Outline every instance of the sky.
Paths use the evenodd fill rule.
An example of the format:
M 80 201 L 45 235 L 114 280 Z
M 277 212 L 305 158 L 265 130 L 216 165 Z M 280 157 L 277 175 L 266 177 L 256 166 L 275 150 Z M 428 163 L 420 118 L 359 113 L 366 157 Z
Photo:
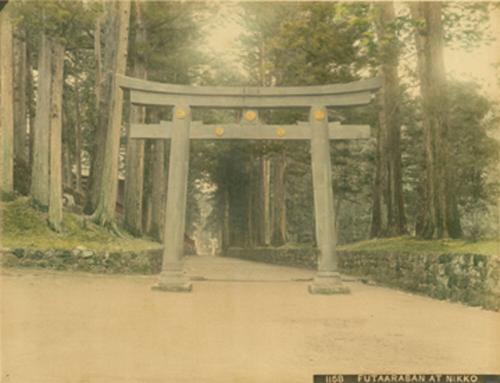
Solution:
M 473 79 L 480 82 L 485 93 L 491 96 L 500 97 L 498 86 L 497 72 L 493 66 L 494 62 L 500 62 L 500 8 L 492 16 L 493 20 L 490 21 L 489 28 L 493 36 L 498 36 L 495 42 L 488 46 L 483 46 L 471 51 L 467 51 L 460 49 L 451 49 L 447 48 L 445 51 L 445 65 L 448 73 L 458 80 L 469 80 Z M 229 3 L 228 7 L 223 9 L 219 17 L 222 21 L 217 23 L 211 30 L 207 39 L 207 49 L 224 56 L 238 68 L 238 39 L 244 29 L 238 24 L 234 18 L 226 17 L 226 15 L 234 15 L 238 3 Z

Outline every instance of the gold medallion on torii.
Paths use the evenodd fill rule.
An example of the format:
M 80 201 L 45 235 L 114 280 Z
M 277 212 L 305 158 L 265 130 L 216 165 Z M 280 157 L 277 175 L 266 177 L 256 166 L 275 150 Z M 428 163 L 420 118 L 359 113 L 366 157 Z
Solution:
M 244 116 L 245 120 L 249 121 L 253 121 L 257 118 L 257 114 L 256 112 L 252 110 L 249 110 L 245 112 Z
M 184 119 L 187 115 L 186 111 L 184 109 L 180 108 L 178 109 L 177 109 L 175 113 L 175 117 L 179 119 Z
M 224 128 L 220 127 L 216 127 L 214 131 L 216 136 L 218 137 L 222 137 L 224 134 Z
M 318 121 L 320 121 L 324 120 L 325 116 L 325 112 L 322 110 L 319 109 L 314 112 L 314 118 Z

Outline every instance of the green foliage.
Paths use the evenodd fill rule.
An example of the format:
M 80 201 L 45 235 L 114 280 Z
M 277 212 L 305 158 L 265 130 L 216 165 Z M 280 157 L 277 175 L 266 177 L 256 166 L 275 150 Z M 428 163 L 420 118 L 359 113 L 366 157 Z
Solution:
M 493 40 L 487 29 L 489 18 L 489 14 L 492 4 L 485 2 L 481 3 L 477 2 L 448 2 L 444 3 L 443 16 L 443 22 L 445 30 L 445 40 L 448 45 L 468 50 L 483 44 L 492 42 Z
M 322 84 L 353 80 L 372 61 L 373 47 L 373 30 L 367 3 L 267 3 L 243 4 L 243 22 L 248 32 L 242 40 L 245 53 L 243 57 L 251 81 L 268 85 L 303 85 Z
M 21 0 L 14 2 L 14 10 L 17 22 L 22 29 L 26 31 L 28 35 L 34 38 L 42 33 L 58 40 L 68 49 L 92 48 L 92 32 L 96 16 L 102 12 L 102 6 L 100 2 L 65 1 L 57 0 L 46 2 L 36 2 Z
M 461 212 L 464 229 L 468 237 L 473 238 L 497 236 L 498 232 L 497 204 L 499 193 L 499 184 L 500 175 L 498 167 L 498 155 L 500 148 L 500 143 L 491 136 L 491 132 L 498 126 L 499 118 L 491 102 L 481 92 L 478 86 L 473 83 L 459 83 L 455 82 L 450 84 L 450 99 L 451 111 L 450 115 L 451 145 L 458 183 L 455 191 Z
M 207 59 L 201 52 L 200 48 L 203 41 L 202 26 L 207 23 L 209 17 L 215 12 L 217 7 L 201 3 L 185 3 L 140 1 L 141 14 L 147 39 L 142 43 L 138 43 L 135 38 L 137 26 L 135 20 L 137 16 L 137 8 L 133 6 L 129 43 L 129 57 L 144 62 L 148 72 L 148 78 L 155 81 L 183 84 L 189 84 L 197 79 Z

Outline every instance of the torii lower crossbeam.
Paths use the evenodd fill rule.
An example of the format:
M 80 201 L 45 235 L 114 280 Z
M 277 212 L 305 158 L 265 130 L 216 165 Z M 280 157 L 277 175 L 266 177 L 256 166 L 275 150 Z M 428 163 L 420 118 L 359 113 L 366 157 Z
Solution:
M 234 139 L 267 140 L 310 140 L 312 136 L 311 124 L 283 125 L 264 125 L 258 124 L 250 126 L 246 126 L 242 124 L 223 124 L 205 125 L 196 121 L 192 123 L 190 130 L 190 139 L 212 139 L 217 140 Z M 129 139 L 170 139 L 172 135 L 172 122 L 163 122 L 160 124 L 131 124 L 129 134 Z M 370 138 L 370 129 L 369 125 L 342 125 L 339 123 L 330 123 L 328 126 L 328 135 L 330 139 L 339 140 L 365 139 Z

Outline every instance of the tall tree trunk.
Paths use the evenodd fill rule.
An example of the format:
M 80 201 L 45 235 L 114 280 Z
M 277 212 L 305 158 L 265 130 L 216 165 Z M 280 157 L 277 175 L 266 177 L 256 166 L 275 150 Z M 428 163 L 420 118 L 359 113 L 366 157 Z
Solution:
M 74 179 L 72 170 L 73 160 L 71 150 L 70 143 L 64 140 L 63 139 L 62 148 L 62 175 L 63 173 L 62 181 L 63 189 L 68 188 L 73 191 L 74 189 Z M 65 118 L 63 117 L 62 126 L 68 126 Z
M 85 210 L 86 213 L 92 213 L 96 210 L 99 195 L 101 188 L 101 184 L 104 160 L 106 149 L 106 139 L 108 124 L 109 103 L 111 98 L 112 88 L 113 59 L 116 54 L 118 32 L 117 1 L 110 1 L 105 3 L 105 15 L 97 19 L 94 34 L 95 66 L 95 89 L 96 107 L 95 128 L 93 136 L 91 163 Z M 101 25 L 104 19 L 104 55 L 101 54 Z
M 151 235 L 156 239 L 163 242 L 164 223 L 166 202 L 167 184 L 167 174 L 166 174 L 168 167 L 165 166 L 165 148 L 166 142 L 162 140 L 155 140 L 153 144 L 152 159 L 152 189 L 151 202 L 152 206 L 151 225 Z
M 416 233 L 426 238 L 431 238 L 436 237 L 437 227 L 434 182 L 434 153 L 433 144 L 434 142 L 431 122 L 429 116 L 426 116 L 428 109 L 429 88 L 428 73 L 426 73 L 426 62 L 429 58 L 425 56 L 427 51 L 426 46 L 426 40 L 429 36 L 425 37 L 427 26 L 422 4 L 413 3 L 409 4 L 413 20 L 417 22 L 423 22 L 425 26 L 418 28 L 417 26 L 415 32 L 415 43 L 417 54 L 417 66 L 420 82 L 420 89 L 423 100 L 423 108 L 424 110 L 423 117 L 424 139 L 426 167 L 425 168 L 426 172 L 425 187 L 425 206 L 423 206 L 423 221 L 421 227 L 421 232 Z
M 270 190 L 269 205 L 269 244 L 273 246 L 273 241 L 275 234 L 275 228 L 277 220 L 277 213 L 276 202 L 277 202 L 275 193 L 276 191 L 277 163 L 276 165 L 277 159 L 275 155 L 271 155 L 269 159 L 270 165 L 269 177 L 270 181 L 269 186 Z
M 147 140 L 145 144 L 145 157 L 143 170 L 144 174 L 143 189 L 143 232 L 147 233 L 160 242 L 163 240 L 163 229 L 164 225 L 166 196 L 167 172 L 168 154 L 166 148 L 166 142 L 159 140 Z M 161 118 L 159 109 L 148 111 L 147 121 L 151 123 L 159 123 Z
M 142 214 L 142 228 L 144 233 L 151 233 L 153 210 L 152 196 L 153 184 L 153 148 L 154 140 L 146 140 L 145 143 L 144 154 L 145 152 L 144 161 L 144 168 L 143 191 L 143 203 Z
M 144 140 L 132 139 L 127 139 L 126 166 L 124 217 L 124 223 L 126 228 L 134 235 L 142 235 L 142 211 L 144 168 Z M 146 41 L 146 32 L 141 13 L 140 2 L 136 0 L 135 4 L 137 28 L 135 43 L 140 48 Z M 135 55 L 133 62 L 133 68 L 132 72 L 134 77 L 139 78 L 146 79 L 147 75 L 146 64 L 140 55 Z M 131 105 L 130 118 L 130 123 L 145 123 L 145 107 Z
M 420 234 L 426 238 L 436 238 L 457 237 L 461 236 L 460 220 L 456 206 L 456 201 L 452 194 L 454 181 L 452 176 L 453 172 L 449 156 L 450 156 L 448 140 L 448 121 L 447 86 L 443 54 L 443 45 L 442 4 L 438 2 L 434 3 L 410 3 L 411 15 L 417 22 L 417 27 L 415 31 L 415 39 L 417 51 L 417 62 L 423 105 L 423 118 L 426 158 L 426 201 L 423 230 Z
M 20 170 L 24 171 L 28 164 L 27 147 L 27 115 L 26 104 L 27 106 L 26 93 L 27 65 L 27 53 L 26 42 L 21 40 L 18 38 L 14 38 L 14 80 L 14 156 L 16 165 L 19 165 Z M 24 173 L 23 177 L 27 177 Z
M 255 156 L 252 149 L 250 156 L 250 160 L 248 164 L 248 168 L 249 180 L 247 198 L 247 219 L 248 241 L 248 247 L 252 248 L 256 245 L 255 230 L 254 224 L 255 218 L 254 206 L 255 192 L 255 177 L 253 165 L 255 161 Z
M 372 211 L 370 235 L 371 238 L 382 236 L 384 232 L 383 225 L 382 204 L 384 192 L 384 187 L 386 176 L 386 170 L 385 149 L 386 135 L 384 119 L 384 115 L 381 108 L 379 114 L 379 126 L 377 131 L 376 146 L 376 165 L 374 179 L 372 199 Z M 379 93 L 379 98 L 383 98 L 382 94 L 383 88 Z M 339 214 L 337 210 L 337 217 Z
M 50 178 L 49 215 L 48 213 L 49 226 L 56 231 L 61 231 L 62 225 L 62 168 L 61 164 L 62 158 L 62 103 L 63 81 L 64 47 L 58 43 L 53 42 L 52 45 L 52 67 L 50 109 Z
M 231 246 L 231 242 L 230 219 L 230 204 L 229 202 L 230 198 L 229 191 L 226 185 L 226 188 L 223 193 L 223 223 L 221 247 L 223 252 Z
M 26 34 L 18 28 L 17 34 L 22 35 L 23 41 L 20 37 L 14 38 L 14 189 L 19 193 L 25 195 L 29 195 L 30 187 L 31 167 L 28 155 L 28 99 L 27 95 L 28 73 L 28 56 L 26 38 Z
M 34 131 L 35 131 L 34 126 L 36 103 L 35 105 L 35 95 L 33 73 L 33 53 L 27 44 L 26 61 L 27 70 L 26 75 L 26 86 L 27 108 L 27 112 L 29 135 L 28 134 L 29 141 L 28 148 L 29 174 L 30 186 L 31 184 L 31 171 L 33 167 L 33 153 Z
M 264 181 L 263 176 L 263 158 L 261 154 L 257 158 L 255 167 L 253 169 L 253 177 L 254 181 L 253 194 L 253 220 L 254 224 L 253 225 L 255 229 L 254 232 L 254 241 L 256 246 L 263 246 L 265 243 L 265 227 L 263 223 L 265 219 L 264 211 L 263 194 L 263 185 Z
M 138 140 L 134 139 L 127 142 L 126 164 L 125 194 L 124 215 L 124 223 L 126 228 L 133 234 L 138 236 L 142 234 L 142 214 L 143 192 L 144 170 L 144 140 Z M 131 123 L 136 122 L 136 123 L 143 122 L 144 107 L 132 107 L 136 110 L 131 110 Z
M 63 192 L 65 188 L 74 189 L 73 174 L 72 172 L 73 160 L 71 140 L 66 134 L 62 134 L 62 184 Z M 65 132 L 72 131 L 67 134 L 74 137 L 74 126 L 69 126 L 68 119 L 68 107 L 64 107 L 62 110 L 62 126 L 67 127 Z
M 62 162 L 62 185 L 63 191 L 67 188 L 73 189 L 73 175 L 72 171 L 73 163 L 72 144 L 70 143 L 71 139 L 64 134 L 62 137 L 62 148 L 61 152 Z M 61 126 L 67 127 L 68 135 L 74 135 L 75 127 L 72 125 L 70 126 L 68 118 L 68 108 L 63 108 L 61 114 L 62 119 L 61 122 Z
M 38 79 L 36 111 L 34 125 L 33 148 L 33 159 L 31 189 L 31 194 L 35 205 L 44 210 L 48 209 L 49 199 L 49 146 L 50 128 L 51 64 L 51 44 L 47 37 L 43 34 L 41 38 L 40 46 L 38 56 Z
M 75 186 L 76 190 L 79 195 L 82 193 L 82 138 L 83 140 L 82 133 L 81 120 L 80 101 L 79 85 L 80 86 L 78 76 L 75 81 L 75 157 L 76 165 Z
M 95 90 L 94 88 L 96 110 L 100 109 L 101 94 L 103 93 L 102 74 L 102 64 L 101 41 L 101 29 L 103 20 L 103 16 L 101 13 L 96 20 L 94 31 L 94 45 L 95 67 Z M 107 21 L 113 23 L 114 19 L 114 14 L 112 11 Z M 112 29 L 108 24 L 108 33 L 107 35 L 110 39 Z
M 101 188 L 98 195 L 98 203 L 94 218 L 95 222 L 101 225 L 112 228 L 116 231 L 115 222 L 115 213 L 117 196 L 120 137 L 122 119 L 123 99 L 123 92 L 120 88 L 115 75 L 125 73 L 127 59 L 128 37 L 130 6 L 130 1 L 118 2 L 118 16 L 119 20 L 118 25 L 117 45 L 113 62 L 112 91 L 108 110 L 109 118 L 106 139 L 106 148 L 101 179 Z
M 379 163 L 376 170 L 381 173 L 376 175 L 376 185 L 378 189 L 374 194 L 374 214 L 382 214 L 378 206 L 382 194 L 386 196 L 387 226 L 385 230 L 380 227 L 376 229 L 377 222 L 380 218 L 374 217 L 374 227 L 372 227 L 372 234 L 396 235 L 400 235 L 406 233 L 406 220 L 405 216 L 402 182 L 400 138 L 400 115 L 399 106 L 400 94 L 398 72 L 399 53 L 397 36 L 393 27 L 395 20 L 394 3 L 388 2 L 375 3 L 376 26 L 379 43 L 381 68 L 381 73 L 384 80 L 384 87 L 380 94 L 381 109 L 379 114 L 380 122 L 379 143 L 377 153 Z
M 10 12 L 8 6 L 0 15 L 0 112 L 0 132 L 2 156 L 0 187 L 2 193 L 11 194 L 14 190 L 14 181 L 13 177 L 14 163 L 14 152 L 13 148 L 14 140 L 13 92 L 13 55 L 12 24 L 10 18 Z
M 340 238 L 340 219 L 343 206 L 343 199 L 336 196 L 336 200 L 334 202 L 334 207 L 335 215 L 334 219 L 335 225 L 335 234 L 336 238 Z
M 274 191 L 273 196 L 273 215 L 272 244 L 275 246 L 280 246 L 285 244 L 287 239 L 286 236 L 286 193 L 285 182 L 286 160 L 286 156 L 284 150 L 275 158 L 274 165 L 273 187 Z
M 262 205 L 263 203 L 262 210 L 263 214 L 261 223 L 263 232 L 263 245 L 269 245 L 271 241 L 271 235 L 270 229 L 271 225 L 270 206 L 270 174 L 271 166 L 270 159 L 264 156 L 263 156 L 261 161 L 262 171 Z

